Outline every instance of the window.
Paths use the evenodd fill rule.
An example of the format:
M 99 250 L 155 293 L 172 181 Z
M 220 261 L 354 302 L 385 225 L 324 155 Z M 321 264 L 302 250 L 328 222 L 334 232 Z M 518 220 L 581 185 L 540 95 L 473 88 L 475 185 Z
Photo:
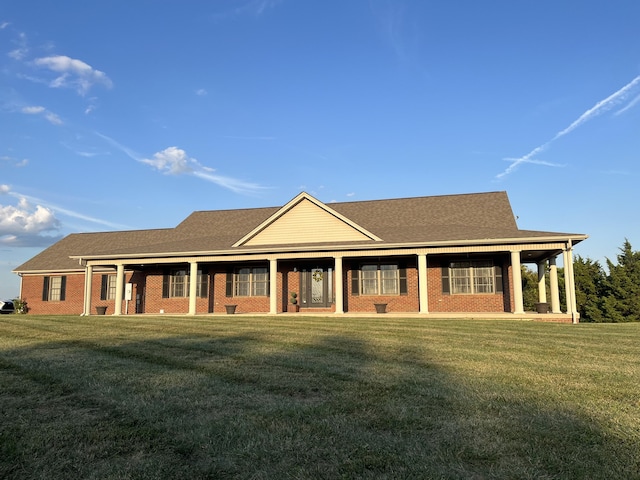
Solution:
M 174 270 L 170 277 L 170 286 L 169 297 L 184 297 L 188 296 L 188 276 L 186 270 Z
M 457 261 L 451 262 L 448 266 L 443 268 L 443 292 L 454 294 L 490 294 L 502 291 L 502 279 L 501 268 L 498 266 L 494 266 L 492 260 L 479 260 L 475 261 Z
M 360 270 L 353 271 L 352 288 L 353 295 L 398 295 L 407 293 L 406 269 L 400 268 L 398 264 L 365 264 L 360 267 Z
M 190 278 L 186 269 L 176 269 L 167 274 L 164 275 L 163 282 L 163 298 L 183 298 L 189 296 Z M 197 276 L 196 297 L 205 298 L 208 296 L 208 274 L 202 270 L 198 270 Z
M 198 274 L 197 287 L 196 296 L 200 298 L 206 298 L 208 295 L 208 273 L 202 270 L 198 270 L 197 276 Z
M 46 276 L 43 283 L 43 290 L 42 301 L 65 301 L 66 280 L 66 276 L 54 276 L 50 277 Z
M 233 296 L 269 296 L 269 278 L 268 269 L 265 267 L 248 267 L 239 269 L 232 275 L 233 292 Z M 227 290 L 227 296 L 231 296 Z
M 106 274 L 102 276 L 101 293 L 101 300 L 111 300 L 115 299 L 116 289 L 116 282 L 117 276 L 114 274 Z

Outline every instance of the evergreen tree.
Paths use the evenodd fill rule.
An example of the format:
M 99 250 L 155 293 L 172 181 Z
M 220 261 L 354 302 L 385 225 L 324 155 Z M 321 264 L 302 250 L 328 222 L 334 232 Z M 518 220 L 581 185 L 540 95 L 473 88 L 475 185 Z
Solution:
M 537 271 L 535 272 L 526 266 L 521 264 L 521 270 L 523 301 L 523 306 L 525 311 L 535 311 L 535 305 L 538 301 L 538 278 Z
M 573 264 L 576 294 L 576 301 L 581 321 L 594 322 L 602 322 L 607 320 L 603 313 L 601 307 L 604 288 L 605 277 L 605 273 L 599 262 L 595 262 L 588 258 L 585 259 L 578 255 L 575 259 Z
M 623 322 L 640 321 L 640 252 L 634 252 L 629 241 L 625 239 L 624 245 L 620 248 L 621 253 L 617 257 L 618 263 L 614 264 L 607 257 L 607 265 L 609 272 L 604 283 L 604 295 L 600 304 L 601 310 L 606 321 L 617 322 Z

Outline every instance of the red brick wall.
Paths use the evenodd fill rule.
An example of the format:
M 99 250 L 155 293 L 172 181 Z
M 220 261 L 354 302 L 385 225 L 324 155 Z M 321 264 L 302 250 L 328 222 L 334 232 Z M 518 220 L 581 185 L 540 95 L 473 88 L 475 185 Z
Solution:
M 295 292 L 297 295 L 298 307 L 300 304 L 301 297 L 300 296 L 301 292 L 300 283 L 300 271 L 299 273 L 292 262 L 282 262 L 279 266 L 278 280 L 279 278 L 278 292 L 280 293 L 279 312 L 288 311 L 289 307 L 289 301 L 291 292 Z
M 344 290 L 346 294 L 345 308 L 345 312 L 367 312 L 376 313 L 375 304 L 386 303 L 387 305 L 386 311 L 390 313 L 397 312 L 419 312 L 418 283 L 418 274 L 416 266 L 411 264 L 407 266 L 406 270 L 407 278 L 407 294 L 391 295 L 353 295 L 352 288 L 353 271 L 359 268 L 359 264 L 352 262 L 347 266 L 346 280 L 344 284 Z
M 437 256 L 428 256 L 427 286 L 429 312 L 512 312 L 513 298 L 512 273 L 508 256 L 496 256 L 495 261 L 503 264 L 503 281 L 505 294 L 459 295 L 443 294 L 441 268 L 451 259 Z M 343 265 L 344 305 L 345 312 L 375 312 L 374 304 L 386 303 L 388 312 L 419 312 L 418 275 L 415 257 L 403 257 L 396 260 L 406 263 L 407 281 L 407 294 L 388 296 L 353 295 L 351 282 L 353 270 L 359 268 L 359 260 L 345 260 Z M 128 306 L 128 313 L 173 314 L 187 314 L 189 309 L 189 298 L 162 298 L 163 269 L 125 272 L 125 281 L 133 284 L 133 297 Z M 82 314 L 83 308 L 84 273 L 66 274 L 66 299 L 60 302 L 42 301 L 43 275 L 23 275 L 22 280 L 22 297 L 27 303 L 31 314 Z M 196 298 L 196 313 L 226 313 L 225 305 L 235 304 L 237 313 L 267 313 L 271 310 L 269 296 L 253 297 L 226 297 L 227 268 L 222 265 L 209 265 L 209 298 Z M 279 262 L 275 288 L 278 294 L 277 312 L 286 311 L 291 291 L 295 291 L 300 301 L 300 274 L 294 261 L 288 262 Z M 115 311 L 113 300 L 100 301 L 101 276 L 103 272 L 94 273 L 92 285 L 92 315 L 98 306 L 107 306 L 107 315 Z M 336 311 L 334 305 L 317 311 Z M 139 294 L 140 305 L 136 308 L 136 298 Z M 126 302 L 123 302 L 122 313 L 126 311 Z
M 236 309 L 236 313 L 250 313 L 257 312 L 268 313 L 270 308 L 270 301 L 268 296 L 244 297 L 226 297 L 226 286 L 227 272 L 218 271 L 214 272 L 209 271 L 213 277 L 213 292 L 214 306 L 213 313 L 225 313 L 226 309 L 225 305 L 237 305 Z
M 508 293 L 482 294 L 465 295 L 457 294 L 446 294 L 442 292 L 442 267 L 448 264 L 450 259 L 445 257 L 439 258 L 428 258 L 428 271 L 427 275 L 428 293 L 428 305 L 429 311 L 434 313 L 441 312 L 451 313 L 456 312 L 508 312 L 511 304 L 513 304 L 508 302 L 510 287 L 508 269 L 508 265 L 503 257 L 498 257 L 494 259 L 495 263 L 503 265 L 503 289 Z
M 179 314 L 181 315 L 189 313 L 189 297 L 171 298 L 162 298 L 164 270 L 147 270 L 143 272 L 137 272 L 135 276 L 134 289 L 134 299 L 136 293 L 141 295 L 142 301 L 139 313 L 161 314 Z M 209 298 L 196 297 L 196 313 L 211 313 L 212 306 Z M 209 279 L 208 294 L 212 292 L 210 274 Z
M 42 301 L 44 279 L 45 275 L 23 275 L 21 294 L 23 300 L 27 302 L 28 312 L 35 314 L 80 314 L 83 312 L 84 300 L 84 283 L 85 277 L 84 273 L 54 273 L 46 276 L 66 276 L 65 301 Z

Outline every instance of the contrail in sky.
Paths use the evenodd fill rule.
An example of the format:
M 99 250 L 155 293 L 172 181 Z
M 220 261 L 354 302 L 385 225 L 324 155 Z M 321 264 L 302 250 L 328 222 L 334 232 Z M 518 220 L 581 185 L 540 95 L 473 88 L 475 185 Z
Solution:
M 552 139 L 537 147 L 527 154 L 521 157 L 513 159 L 507 159 L 513 161 L 506 170 L 496 176 L 498 179 L 503 178 L 509 174 L 519 165 L 523 163 L 532 163 L 534 156 L 547 149 L 551 143 L 566 135 L 597 115 L 609 110 L 627 99 L 629 92 L 640 83 L 640 74 L 626 85 L 585 112 L 577 119 L 567 127 L 556 134 Z M 626 110 L 636 103 L 638 103 L 638 96 L 630 103 L 617 113 L 620 113 Z

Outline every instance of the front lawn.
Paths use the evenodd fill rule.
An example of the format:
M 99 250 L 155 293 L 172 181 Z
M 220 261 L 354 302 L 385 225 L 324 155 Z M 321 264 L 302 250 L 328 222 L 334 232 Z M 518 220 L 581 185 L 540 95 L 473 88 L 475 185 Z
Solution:
M 480 321 L 373 318 L 258 317 L 230 316 L 208 317 L 90 317 L 13 315 L 0 317 L 0 479 L 154 479 L 158 478 L 319 479 L 432 479 L 640 479 L 640 324 L 552 324 L 517 321 Z

